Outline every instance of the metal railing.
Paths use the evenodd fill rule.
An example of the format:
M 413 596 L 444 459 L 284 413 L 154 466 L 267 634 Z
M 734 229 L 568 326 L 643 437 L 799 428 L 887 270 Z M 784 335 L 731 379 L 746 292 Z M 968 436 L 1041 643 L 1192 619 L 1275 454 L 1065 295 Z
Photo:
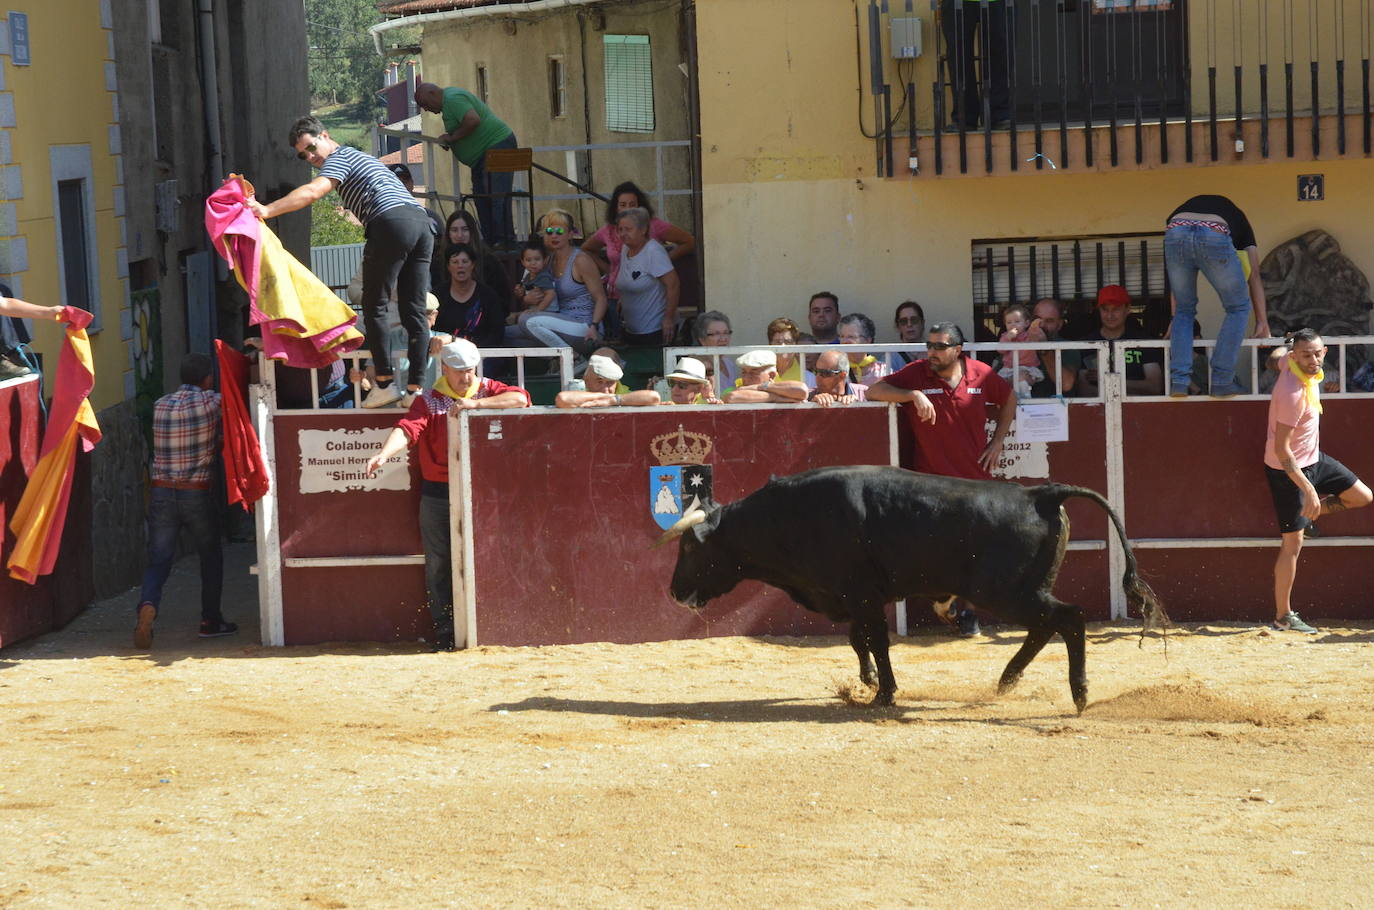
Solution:
M 958 171 L 969 172 L 969 134 L 981 134 L 985 170 L 994 168 L 994 134 L 1005 134 L 1006 166 L 1013 171 L 1030 162 L 1037 168 L 1093 167 L 1104 151 L 1115 168 L 1127 152 L 1123 136 L 1133 135 L 1133 161 L 1144 163 L 1147 129 L 1183 123 L 1184 161 L 1298 156 L 1297 132 L 1305 129 L 1312 158 L 1323 152 L 1322 116 L 1334 116 L 1336 152 L 1371 155 L 1374 144 L 1374 110 L 1371 105 L 1371 44 L 1374 37 L 1374 0 L 979 0 L 932 0 L 936 63 L 932 87 L 933 125 L 937 132 L 957 132 Z M 947 165 L 942 142 L 935 142 L 935 173 L 943 173 Z M 1157 142 L 1162 163 L 1169 163 L 1169 142 Z M 1203 127 L 1201 148 L 1195 148 L 1194 123 Z M 1058 133 L 1057 150 L 1046 146 L 1046 136 Z M 1070 132 L 1081 133 L 1081 148 L 1070 143 Z M 1244 130 L 1245 121 L 1257 121 L 1257 130 Z M 887 160 L 892 158 L 889 130 Z
M 483 365 L 492 360 L 515 358 L 516 364 L 516 385 L 524 387 L 526 378 L 526 360 L 553 360 L 557 362 L 560 387 L 566 387 L 573 377 L 573 351 L 569 346 L 548 347 L 479 348 L 483 360 L 477 371 L 479 376 L 483 375 Z M 300 413 L 317 413 L 326 414 L 350 411 L 350 406 L 332 407 L 321 407 L 320 368 L 308 369 L 309 377 L 310 401 L 315 402 L 315 407 L 299 408 L 287 408 L 277 404 L 277 409 Z M 277 361 L 264 357 L 260 357 L 260 383 L 266 391 L 268 400 L 277 401 Z M 339 355 L 344 367 L 345 382 L 351 369 L 363 372 L 363 365 L 372 356 L 365 347 Z M 351 407 L 361 409 L 362 393 L 360 383 L 350 383 L 352 387 Z M 393 405 L 373 410 L 400 410 L 400 401 Z M 404 382 L 399 370 L 393 381 Z
M 516 173 L 511 197 L 515 223 L 533 224 L 532 206 L 550 202 L 589 201 L 604 203 L 608 198 L 574 176 L 589 173 L 592 154 L 599 152 L 619 152 L 637 150 L 653 150 L 654 181 L 650 187 L 642 174 L 637 181 L 653 200 L 657 211 L 663 212 L 669 198 L 695 195 L 693 188 L 675 188 L 668 185 L 665 153 L 671 149 L 680 149 L 690 154 L 691 140 L 665 140 L 616 143 L 540 146 L 529 147 L 534 155 L 533 169 L 572 188 L 573 192 L 549 193 L 531 193 L 524 174 Z M 416 179 L 427 188 L 416 196 L 436 202 L 443 211 L 467 205 L 474 196 L 453 192 L 446 193 L 435 190 L 439 173 L 445 173 L 449 187 L 461 187 L 459 163 L 434 137 L 395 128 L 378 128 L 378 135 L 398 138 L 401 144 L 402 160 L 408 160 L 408 148 L 417 144 L 424 144 L 423 180 Z

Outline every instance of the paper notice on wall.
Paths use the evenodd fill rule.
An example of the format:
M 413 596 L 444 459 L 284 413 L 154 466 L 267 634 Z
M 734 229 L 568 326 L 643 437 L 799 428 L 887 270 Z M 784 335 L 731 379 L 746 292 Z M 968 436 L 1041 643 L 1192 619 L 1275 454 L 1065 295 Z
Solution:
M 1015 422 L 1008 432 L 1001 452 L 991 471 L 994 476 L 1004 478 L 1030 478 L 1047 479 L 1049 475 L 1047 446 L 1045 442 L 1023 440 L 1019 439 Z M 990 438 L 995 429 L 996 422 L 990 419 L 986 426 Z
M 309 493 L 410 489 L 409 451 L 405 450 L 389 459 L 373 476 L 366 473 L 366 464 L 381 448 L 391 428 L 362 429 L 299 430 L 300 465 L 300 493 Z
M 1020 442 L 1060 442 L 1069 440 L 1068 409 L 1067 403 L 1061 400 L 1048 400 L 1046 401 L 1018 403 L 1015 422 L 1015 434 Z

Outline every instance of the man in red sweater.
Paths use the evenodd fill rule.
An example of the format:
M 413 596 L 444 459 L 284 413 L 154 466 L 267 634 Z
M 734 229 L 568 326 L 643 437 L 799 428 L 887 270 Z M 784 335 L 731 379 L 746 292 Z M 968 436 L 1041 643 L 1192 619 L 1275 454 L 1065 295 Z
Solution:
M 927 336 L 927 355 L 868 387 L 866 400 L 902 403 L 917 441 L 915 469 L 921 472 L 981 480 L 992 480 L 991 468 L 996 464 L 1016 412 L 1016 396 L 1010 385 L 988 365 L 963 355 L 963 334 L 953 322 L 933 324 Z M 951 601 L 949 614 L 964 637 L 980 633 L 975 611 Z M 986 426 L 988 405 L 997 407 L 996 428 L 989 440 Z
M 418 443 L 422 481 L 419 521 L 425 558 L 426 587 L 436 630 L 435 650 L 453 650 L 455 646 L 450 548 L 447 417 L 451 411 L 475 408 L 528 408 L 532 402 L 527 390 L 476 374 L 481 357 L 476 346 L 463 338 L 442 347 L 439 354 L 442 375 L 433 388 L 417 397 L 376 455 L 368 462 L 366 470 L 374 474 L 387 459 Z

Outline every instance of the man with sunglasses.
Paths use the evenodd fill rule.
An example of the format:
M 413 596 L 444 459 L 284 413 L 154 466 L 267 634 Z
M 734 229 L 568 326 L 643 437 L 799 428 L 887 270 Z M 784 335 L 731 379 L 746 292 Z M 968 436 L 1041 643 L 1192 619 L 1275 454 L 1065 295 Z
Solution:
M 1016 396 L 1009 384 L 988 365 L 963 354 L 964 335 L 952 321 L 933 324 L 927 336 L 927 356 L 872 385 L 867 392 L 868 400 L 902 403 L 916 440 L 914 469 L 925 473 L 992 481 L 991 470 L 996 464 L 1016 412 Z M 947 617 L 956 622 L 962 636 L 978 635 L 977 617 L 970 608 L 959 606 Z M 996 427 L 990 439 L 986 430 L 989 406 L 997 408 Z
M 426 307 L 434 234 L 428 214 L 392 171 L 374 157 L 334 141 L 318 119 L 310 115 L 294 122 L 287 139 L 300 158 L 319 170 L 318 176 L 268 205 L 250 199 L 247 206 L 262 220 L 303 209 L 337 189 L 344 206 L 364 225 L 366 241 L 363 253 L 363 284 L 362 303 L 367 340 L 377 381 L 362 403 L 366 409 L 392 405 L 403 397 L 394 381 L 388 339 L 387 300 L 391 286 L 396 288 L 398 315 L 409 336 L 407 390 L 403 406 L 408 406 L 422 388 L 430 336 Z
M 816 362 L 815 377 L 816 387 L 810 392 L 809 400 L 824 408 L 836 404 L 845 405 L 866 400 L 868 386 L 849 381 L 849 361 L 847 356 L 838 351 L 826 351 L 819 355 Z

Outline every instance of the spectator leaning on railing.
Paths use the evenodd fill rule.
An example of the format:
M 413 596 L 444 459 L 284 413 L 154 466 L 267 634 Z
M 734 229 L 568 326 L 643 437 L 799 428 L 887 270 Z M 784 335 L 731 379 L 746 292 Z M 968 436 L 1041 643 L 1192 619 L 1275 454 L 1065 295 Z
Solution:
M 590 356 L 582 381 L 583 390 L 564 390 L 555 397 L 555 406 L 563 409 L 584 408 L 598 408 L 622 406 L 652 406 L 661 403 L 657 390 L 621 391 L 619 384 L 624 371 L 616 361 L 603 354 L 597 353 Z
M 668 398 L 661 402 L 665 405 L 721 404 L 712 387 L 706 364 L 692 357 L 681 357 L 673 372 L 668 373 L 664 380 L 668 390 Z
M 442 375 L 432 390 L 427 390 L 413 402 L 406 414 L 388 436 L 379 452 L 367 462 L 366 471 L 374 474 L 388 459 L 404 451 L 408 445 L 418 445 L 422 482 L 419 512 L 419 522 L 425 558 L 426 587 L 437 636 L 435 650 L 451 650 L 455 647 L 450 549 L 447 417 L 452 411 L 487 408 L 528 408 L 531 397 L 522 387 L 510 386 L 488 377 L 478 377 L 476 371 L 482 359 L 479 350 L 470 342 L 461 338 L 444 346 L 439 353 Z
M 869 387 L 866 400 L 901 403 L 916 438 L 915 469 L 925 473 L 984 480 L 992 479 L 991 470 L 997 463 L 1016 412 L 1017 397 L 1012 389 L 990 366 L 963 354 L 963 332 L 953 323 L 932 324 L 927 337 L 927 356 Z M 948 618 L 956 623 L 962 635 L 976 635 L 979 630 L 975 612 L 952 601 Z M 986 431 L 988 405 L 998 408 L 995 429 L 990 439 Z
M 846 405 L 866 400 L 867 386 L 849 381 L 850 368 L 847 357 L 840 352 L 831 350 L 822 353 L 817 357 L 816 372 L 816 385 L 809 395 L 809 400 L 824 408 L 834 405 Z
M 803 382 L 778 380 L 776 357 L 772 351 L 756 350 L 745 353 L 736 359 L 741 373 L 735 388 L 726 391 L 722 397 L 725 403 L 760 403 L 793 404 L 805 401 L 809 391 Z

